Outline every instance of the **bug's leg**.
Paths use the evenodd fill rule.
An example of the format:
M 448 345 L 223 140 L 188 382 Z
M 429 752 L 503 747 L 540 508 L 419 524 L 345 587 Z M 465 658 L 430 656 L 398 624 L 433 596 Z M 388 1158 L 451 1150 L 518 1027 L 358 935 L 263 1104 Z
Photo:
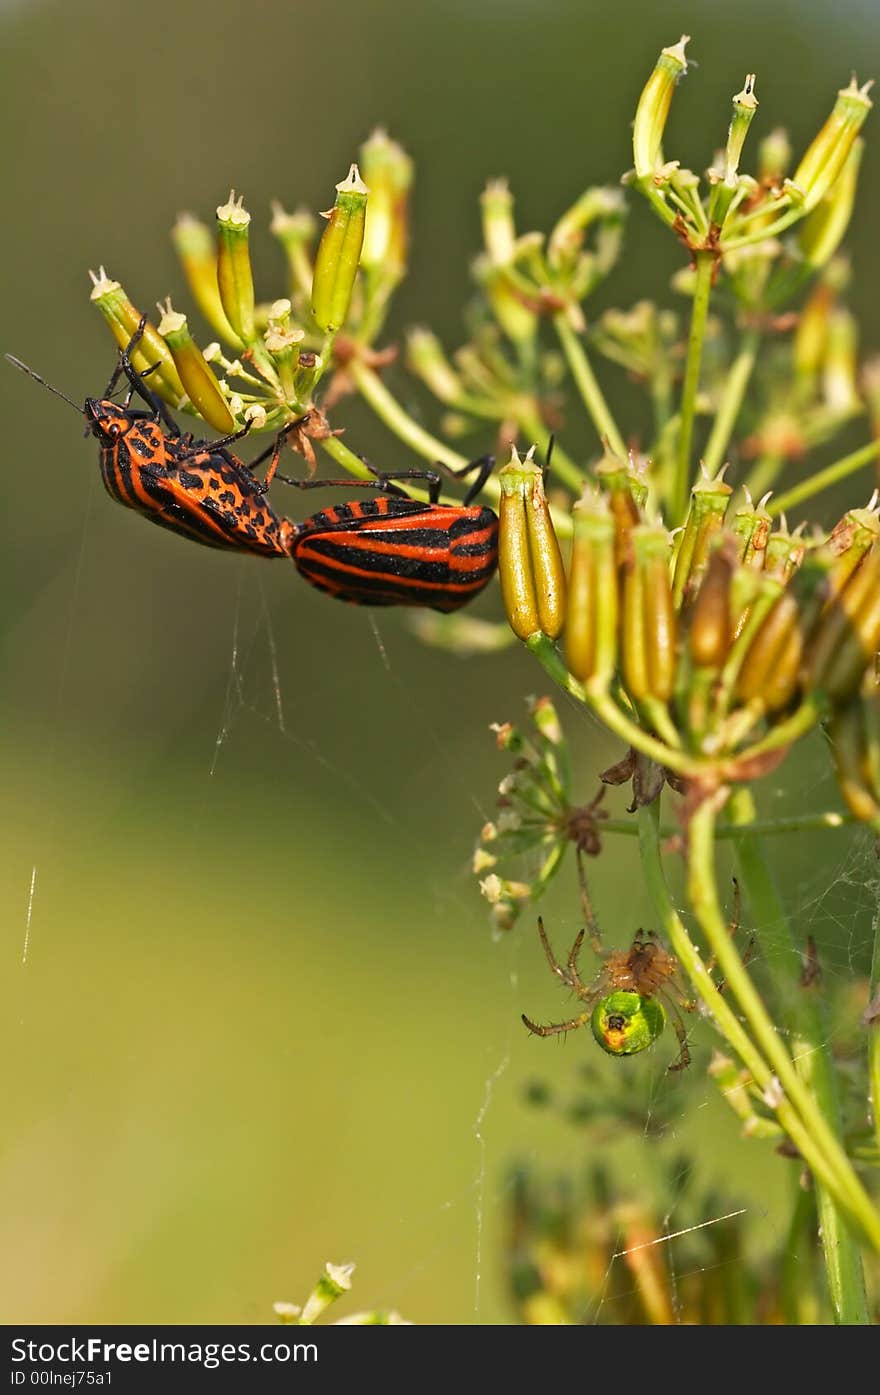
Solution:
M 545 1037 L 577 1029 L 587 1024 L 591 1016 L 590 1010 L 564 1023 L 541 1025 L 533 1022 L 523 1013 L 522 1020 L 529 1032 L 540 1037 Z
M 445 465 L 441 462 L 437 462 L 438 468 L 451 477 L 457 479 L 464 479 L 476 472 L 476 477 L 463 498 L 463 506 L 469 506 L 482 490 L 495 464 L 495 455 L 487 454 L 457 469 Z
M 121 376 L 129 376 L 126 371 L 126 364 L 131 367 L 130 356 L 143 336 L 147 321 L 147 315 L 142 315 L 138 325 L 124 349 L 120 350 L 117 363 L 107 385 L 103 395 L 104 399 L 109 399 L 115 390 Z
M 310 416 L 312 412 L 307 412 L 281 428 L 270 446 L 256 457 L 247 467 L 252 472 L 260 465 L 269 460 L 269 464 L 264 478 L 260 486 L 260 492 L 265 494 L 277 472 L 283 447 L 292 433 L 303 426 Z M 283 475 L 278 477 L 290 483 Z
M 229 434 L 214 441 L 193 443 L 178 454 L 177 458 L 182 460 L 207 448 L 212 452 L 220 453 L 223 449 L 248 435 L 252 428 L 252 423 L 248 422 L 237 431 Z M 242 462 L 232 462 L 240 464 Z
M 428 482 L 429 502 L 434 505 L 438 502 L 441 485 L 440 475 L 434 470 L 415 468 L 393 472 L 379 471 L 365 456 L 359 456 L 364 465 L 372 472 L 379 486 L 386 492 L 405 498 L 411 497 L 392 482 L 405 479 L 422 480 Z
M 592 905 L 583 863 L 583 855 L 580 849 L 577 849 L 577 865 L 581 904 L 584 916 L 586 928 L 592 950 L 598 958 L 602 959 L 606 957 L 598 924 Z

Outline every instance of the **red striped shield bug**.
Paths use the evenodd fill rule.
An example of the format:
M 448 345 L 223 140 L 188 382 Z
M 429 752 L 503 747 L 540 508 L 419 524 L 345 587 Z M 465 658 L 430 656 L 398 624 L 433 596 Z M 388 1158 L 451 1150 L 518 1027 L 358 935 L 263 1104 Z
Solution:
M 271 464 L 265 481 L 259 482 L 247 465 L 230 452 L 228 446 L 247 434 L 249 426 L 211 442 L 182 433 L 167 408 L 133 366 L 130 355 L 143 333 L 145 317 L 126 347 L 101 398 L 87 398 L 82 409 L 12 355 L 6 358 L 86 416 L 87 430 L 99 440 L 101 477 L 112 499 L 135 510 L 154 523 L 208 546 L 249 552 L 265 557 L 289 557 L 296 527 L 276 513 L 264 495 L 273 469 Z M 129 394 L 121 406 L 111 399 L 123 374 L 129 383 Z M 135 395 L 145 403 L 147 409 L 130 407 Z
M 488 455 L 453 473 L 460 476 L 475 472 L 477 476 L 461 505 L 439 503 L 441 480 L 436 471 L 414 470 L 386 473 L 373 470 L 375 480 L 294 480 L 277 477 L 299 488 L 358 486 L 379 491 L 379 497 L 330 506 L 296 525 L 290 553 L 301 575 L 319 590 L 349 603 L 374 606 L 405 605 L 426 606 L 446 613 L 460 608 L 483 590 L 497 568 L 498 519 L 490 508 L 473 505 L 495 462 Z M 393 482 L 401 479 L 426 480 L 430 499 L 427 503 L 412 498 Z

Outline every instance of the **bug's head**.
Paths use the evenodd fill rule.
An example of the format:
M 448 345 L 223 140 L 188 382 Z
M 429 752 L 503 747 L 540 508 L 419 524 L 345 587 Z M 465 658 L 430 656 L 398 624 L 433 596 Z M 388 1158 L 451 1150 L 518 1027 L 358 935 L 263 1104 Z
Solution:
M 131 417 L 117 404 L 109 400 L 87 399 L 84 405 L 84 413 L 90 430 L 98 439 L 107 444 L 112 444 L 128 433 L 133 424 Z

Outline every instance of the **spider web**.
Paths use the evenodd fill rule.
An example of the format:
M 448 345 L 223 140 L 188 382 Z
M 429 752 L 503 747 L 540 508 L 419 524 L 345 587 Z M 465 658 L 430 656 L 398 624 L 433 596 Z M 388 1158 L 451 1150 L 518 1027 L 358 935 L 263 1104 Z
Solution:
M 564 1176 L 575 1184 L 598 1159 L 613 1178 L 616 1194 L 645 1205 L 659 1233 L 639 1247 L 617 1229 L 598 1287 L 576 1319 L 587 1324 L 619 1321 L 634 1293 L 630 1263 L 637 1248 L 662 1250 L 677 1318 L 680 1290 L 718 1265 L 697 1242 L 729 1220 L 741 1221 L 758 1258 L 782 1244 L 788 1223 L 786 1164 L 773 1162 L 767 1144 L 745 1143 L 704 1070 L 713 1039 L 710 1024 L 698 1018 L 687 1021 L 694 1062 L 684 1079 L 666 1074 L 674 1049 L 670 1032 L 651 1052 L 631 1063 L 602 1058 L 586 1032 L 553 1042 L 527 1039 L 519 1014 L 552 1020 L 562 999 L 547 971 L 529 915 L 510 936 L 493 944 L 469 868 L 469 852 L 481 821 L 492 815 L 494 787 L 505 770 L 486 734 L 488 720 L 522 716 L 516 695 L 535 674 L 504 662 L 480 675 L 480 711 L 454 734 L 442 706 L 455 700 L 456 719 L 471 709 L 469 666 L 423 654 L 397 617 L 338 608 L 316 597 L 313 624 L 347 636 L 324 651 L 320 669 L 299 665 L 283 592 L 246 562 L 234 563 L 226 610 L 227 638 L 206 678 L 200 817 L 211 831 L 219 828 L 225 813 L 209 791 L 239 777 L 255 745 L 289 788 L 288 835 L 301 827 L 301 806 L 327 800 L 346 811 L 341 826 L 324 823 L 331 846 L 308 901 L 323 908 L 320 975 L 302 968 L 309 982 L 299 994 L 299 968 L 315 958 L 311 930 L 297 920 L 284 929 L 286 987 L 308 1027 L 296 1036 L 298 1069 L 325 1074 L 305 1110 L 302 1131 L 346 1142 L 338 1166 L 307 1184 L 293 1207 L 284 1255 L 266 1240 L 265 1290 L 249 1312 L 263 1321 L 277 1297 L 298 1298 L 312 1283 L 324 1260 L 360 1263 L 352 1305 L 393 1308 L 419 1321 L 507 1322 L 517 1320 L 510 1293 L 509 1220 L 515 1200 L 514 1163 L 540 1183 Z M 866 972 L 877 891 L 872 842 L 857 830 L 772 845 L 801 943 L 811 934 L 820 946 L 821 968 L 833 991 Z M 58 902 L 43 910 L 41 888 L 58 856 L 59 821 L 69 777 L 58 749 L 48 750 L 49 835 L 21 846 L 18 884 L 25 894 L 16 919 L 18 974 L 37 974 L 60 951 Z M 610 947 L 624 947 L 651 913 L 638 883 L 635 840 L 621 839 L 590 868 L 594 906 Z M 765 814 L 836 806 L 833 781 L 819 746 L 762 793 Z M 581 922 L 573 859 L 568 860 L 541 907 L 558 951 L 570 944 Z M 55 711 L 58 715 L 83 679 L 77 644 L 88 618 L 78 579 L 58 663 Z M 329 691 L 350 680 L 346 645 L 358 646 L 354 717 L 359 702 L 371 709 L 368 739 L 354 722 L 344 726 L 315 723 Z M 638 1096 L 641 1116 L 619 1132 L 609 1120 L 573 1125 L 567 1108 L 573 1097 Z M 564 702 L 559 704 L 587 799 L 596 773 L 596 726 Z M 279 972 L 272 958 L 254 961 L 247 934 L 225 948 L 228 977 L 251 976 L 259 998 Z M 267 870 L 269 903 L 307 877 L 315 840 L 286 867 L 276 860 Z M 404 944 L 384 932 L 383 915 L 400 895 L 412 920 Z M 141 744 L 162 753 L 172 713 L 159 713 Z M 398 1097 L 400 1062 L 408 1053 L 417 1057 L 419 1081 Z M 530 1109 L 525 1097 L 536 1080 L 553 1095 L 554 1108 Z M 377 1129 L 357 1110 L 359 1090 L 382 1117 Z M 358 997 L 368 996 L 371 1011 L 346 1032 Z M 82 577 L 91 513 L 87 511 L 75 578 Z M 369 843 L 352 874 L 352 837 Z M 329 1035 L 340 1035 L 341 1048 L 320 1065 Z M 173 942 L 163 947 L 164 973 L 174 976 Z M 109 1311 L 96 1283 L 91 1316 Z M 308 1239 L 298 1248 L 297 1230 L 308 1211 Z M 348 919 L 358 930 L 333 939 Z M 178 1314 L 192 1311 L 183 1294 Z

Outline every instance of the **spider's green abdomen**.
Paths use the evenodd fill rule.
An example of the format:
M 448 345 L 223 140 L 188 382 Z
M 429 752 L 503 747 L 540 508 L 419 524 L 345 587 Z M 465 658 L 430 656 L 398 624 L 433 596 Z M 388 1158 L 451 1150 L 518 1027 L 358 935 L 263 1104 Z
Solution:
M 650 1047 L 663 1031 L 667 1017 L 662 1005 L 655 997 L 647 997 L 631 991 L 617 990 L 600 999 L 596 1004 L 590 1020 L 594 1037 L 603 1050 L 617 1056 L 636 1054 Z

